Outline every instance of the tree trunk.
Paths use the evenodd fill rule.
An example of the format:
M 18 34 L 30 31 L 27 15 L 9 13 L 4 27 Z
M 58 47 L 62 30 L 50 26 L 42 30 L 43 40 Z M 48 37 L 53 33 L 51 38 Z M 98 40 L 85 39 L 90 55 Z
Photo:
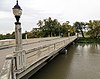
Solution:
M 82 30 L 81 31 L 82 36 L 84 39 L 84 34 Z

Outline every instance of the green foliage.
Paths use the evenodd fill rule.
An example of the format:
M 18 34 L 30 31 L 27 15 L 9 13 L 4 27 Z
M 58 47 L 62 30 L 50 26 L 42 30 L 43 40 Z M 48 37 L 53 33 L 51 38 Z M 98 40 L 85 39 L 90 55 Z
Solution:
M 81 33 L 84 38 L 84 34 L 83 30 L 85 27 L 85 23 L 83 22 L 76 22 L 72 25 L 75 27 L 77 33 L 81 32 Z
M 79 39 L 75 42 L 80 43 L 99 43 L 100 45 L 100 38 L 93 38 L 89 37 L 85 38 L 79 37 L 81 38 L 77 38 Z
M 15 32 L 12 32 L 11 37 L 11 39 L 15 39 Z
M 59 23 L 57 19 L 52 20 L 50 16 L 48 19 L 44 19 L 43 21 L 39 20 L 39 22 L 37 24 L 39 27 L 37 32 L 36 30 L 36 34 L 35 33 L 34 33 L 34 29 L 32 30 L 33 34 L 34 34 L 36 35 L 38 32 L 38 36 L 37 34 L 38 38 L 39 36 L 42 37 L 46 37 L 51 36 L 49 37 L 54 36 L 68 36 L 68 33 L 70 33 L 70 35 L 75 35 L 75 31 L 73 27 L 72 29 L 72 27 L 69 23 L 71 22 L 67 21 L 61 25 L 60 22 Z
M 22 39 L 25 39 L 26 37 L 26 33 L 23 33 L 22 35 Z
M 69 24 L 71 22 L 67 21 L 65 23 L 61 24 L 60 25 L 60 21 L 59 23 L 57 19 L 52 19 L 50 16 L 49 18 L 41 20 L 39 20 L 37 24 L 38 26 L 38 28 L 34 28 L 29 32 L 27 32 L 27 38 L 32 38 L 45 37 L 60 36 L 65 36 L 63 37 L 71 35 L 75 35 L 75 28 L 73 27 Z M 0 38 L 1 40 L 4 39 L 15 39 L 15 32 L 12 32 L 12 34 L 8 33 L 4 35 L 0 34 Z M 22 33 L 22 38 L 25 39 L 26 37 L 26 32 L 24 33 Z
M 76 34 L 74 33 L 81 33 L 83 37 L 85 36 L 84 35 L 89 37 L 95 40 L 95 38 L 100 38 L 100 20 L 93 20 L 93 21 L 91 20 L 88 22 L 87 23 L 83 22 L 76 22 L 72 25 L 74 26 L 71 26 L 69 21 L 67 21 L 61 24 L 57 19 L 52 19 L 50 16 L 49 18 L 41 20 L 39 20 L 37 24 L 38 26 L 38 28 L 33 28 L 32 31 L 28 32 L 27 33 L 27 37 L 30 38 L 46 37 L 56 36 L 60 36 L 64 37 L 63 36 L 65 37 L 70 35 L 71 36 Z M 2 34 L 0 34 L 0 40 L 5 39 L 15 39 L 15 32 L 10 33 L 12 34 L 8 33 L 4 35 Z M 26 37 L 26 32 L 24 33 L 22 33 L 22 38 L 25 39 Z M 86 42 L 88 38 L 84 38 L 84 42 L 85 40 Z M 93 40 L 89 39 L 90 42 Z M 97 39 L 96 41 L 98 41 Z
M 100 20 L 92 20 L 94 21 L 91 20 L 87 23 L 88 27 L 88 32 L 87 33 L 90 37 L 95 38 L 99 38 L 100 36 Z
M 49 18 L 41 20 L 39 20 L 37 24 L 38 26 L 38 28 L 34 28 L 29 32 L 27 32 L 27 37 L 30 38 L 46 37 L 57 36 L 63 36 L 65 37 L 70 35 L 71 36 L 76 34 L 74 33 L 81 33 L 83 37 L 87 35 L 88 37 L 95 38 L 100 38 L 100 20 L 93 20 L 93 21 L 91 20 L 88 22 L 87 23 L 83 22 L 76 22 L 72 25 L 74 26 L 71 26 L 69 21 L 67 21 L 61 24 L 57 19 L 52 19 L 50 16 Z M 10 33 L 12 34 L 8 33 L 4 35 L 2 34 L 0 34 L 0 40 L 5 39 L 15 39 L 15 32 Z M 25 39 L 26 37 L 26 32 L 22 34 L 22 38 Z
M 0 34 L 0 40 L 7 39 L 14 39 L 15 37 L 15 32 L 12 32 L 12 34 L 8 33 L 4 35 L 2 34 Z
M 1 33 L 0 35 L 0 40 L 4 39 L 3 38 L 3 35 Z

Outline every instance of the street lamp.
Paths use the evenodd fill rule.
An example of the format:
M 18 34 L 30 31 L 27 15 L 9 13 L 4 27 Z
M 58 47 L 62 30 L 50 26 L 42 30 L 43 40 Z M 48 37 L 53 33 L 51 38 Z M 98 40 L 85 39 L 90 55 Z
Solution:
M 12 8 L 13 12 L 14 15 L 16 19 L 15 26 L 15 34 L 16 46 L 14 54 L 15 52 L 15 59 L 16 69 L 19 70 L 25 67 L 26 61 L 25 53 L 26 51 L 22 49 L 22 38 L 21 27 L 21 23 L 19 21 L 20 17 L 22 14 L 22 10 L 20 6 L 18 4 L 18 0 L 17 0 L 16 5 Z
M 16 19 L 17 23 L 19 23 L 20 16 L 22 15 L 22 10 L 20 6 L 18 4 L 18 0 L 17 1 L 17 2 L 13 9 L 13 13 Z
M 22 10 L 20 6 L 18 4 L 18 0 L 17 0 L 16 5 L 11 9 L 13 9 L 13 13 L 16 19 L 15 26 L 15 33 L 16 45 L 16 49 L 15 50 L 17 51 L 22 50 L 22 40 L 21 27 L 21 23 L 19 21 L 20 17 L 22 14 Z

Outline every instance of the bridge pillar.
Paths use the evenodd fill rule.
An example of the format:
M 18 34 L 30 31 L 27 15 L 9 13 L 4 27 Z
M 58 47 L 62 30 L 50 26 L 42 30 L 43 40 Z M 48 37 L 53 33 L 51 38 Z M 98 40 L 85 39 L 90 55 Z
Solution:
M 65 48 L 63 48 L 60 52 L 60 54 L 64 54 L 67 55 L 68 53 L 67 49 Z

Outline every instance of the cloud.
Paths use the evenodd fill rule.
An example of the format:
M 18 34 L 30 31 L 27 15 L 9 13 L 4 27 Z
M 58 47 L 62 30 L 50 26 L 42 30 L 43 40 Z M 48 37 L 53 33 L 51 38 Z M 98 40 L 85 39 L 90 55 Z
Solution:
M 100 0 L 26 0 L 22 1 L 24 0 L 19 0 L 19 4 L 23 10 L 23 15 L 22 13 L 21 19 L 23 31 L 23 33 L 25 29 L 26 30 L 30 31 L 33 27 L 37 27 L 36 22 L 37 24 L 38 20 L 40 20 L 50 17 L 58 19 L 58 21 L 64 21 L 64 23 L 67 19 L 68 20 L 72 23 L 76 21 L 87 21 L 91 19 L 93 20 L 94 19 L 100 19 L 99 16 L 100 18 Z M 1 0 L 0 3 L 0 26 L 1 24 L 0 29 L 0 33 L 3 33 L 5 31 L 4 26 L 5 28 L 7 27 L 8 31 L 5 32 L 11 32 L 12 30 L 12 28 L 11 27 L 9 28 L 8 26 L 14 26 L 15 19 L 12 13 L 12 9 L 13 7 L 16 3 L 16 1 L 14 0 Z
M 0 11 L 0 19 L 5 19 L 3 18 L 7 19 L 5 18 L 11 18 L 11 16 L 12 16 L 10 12 L 2 11 Z

